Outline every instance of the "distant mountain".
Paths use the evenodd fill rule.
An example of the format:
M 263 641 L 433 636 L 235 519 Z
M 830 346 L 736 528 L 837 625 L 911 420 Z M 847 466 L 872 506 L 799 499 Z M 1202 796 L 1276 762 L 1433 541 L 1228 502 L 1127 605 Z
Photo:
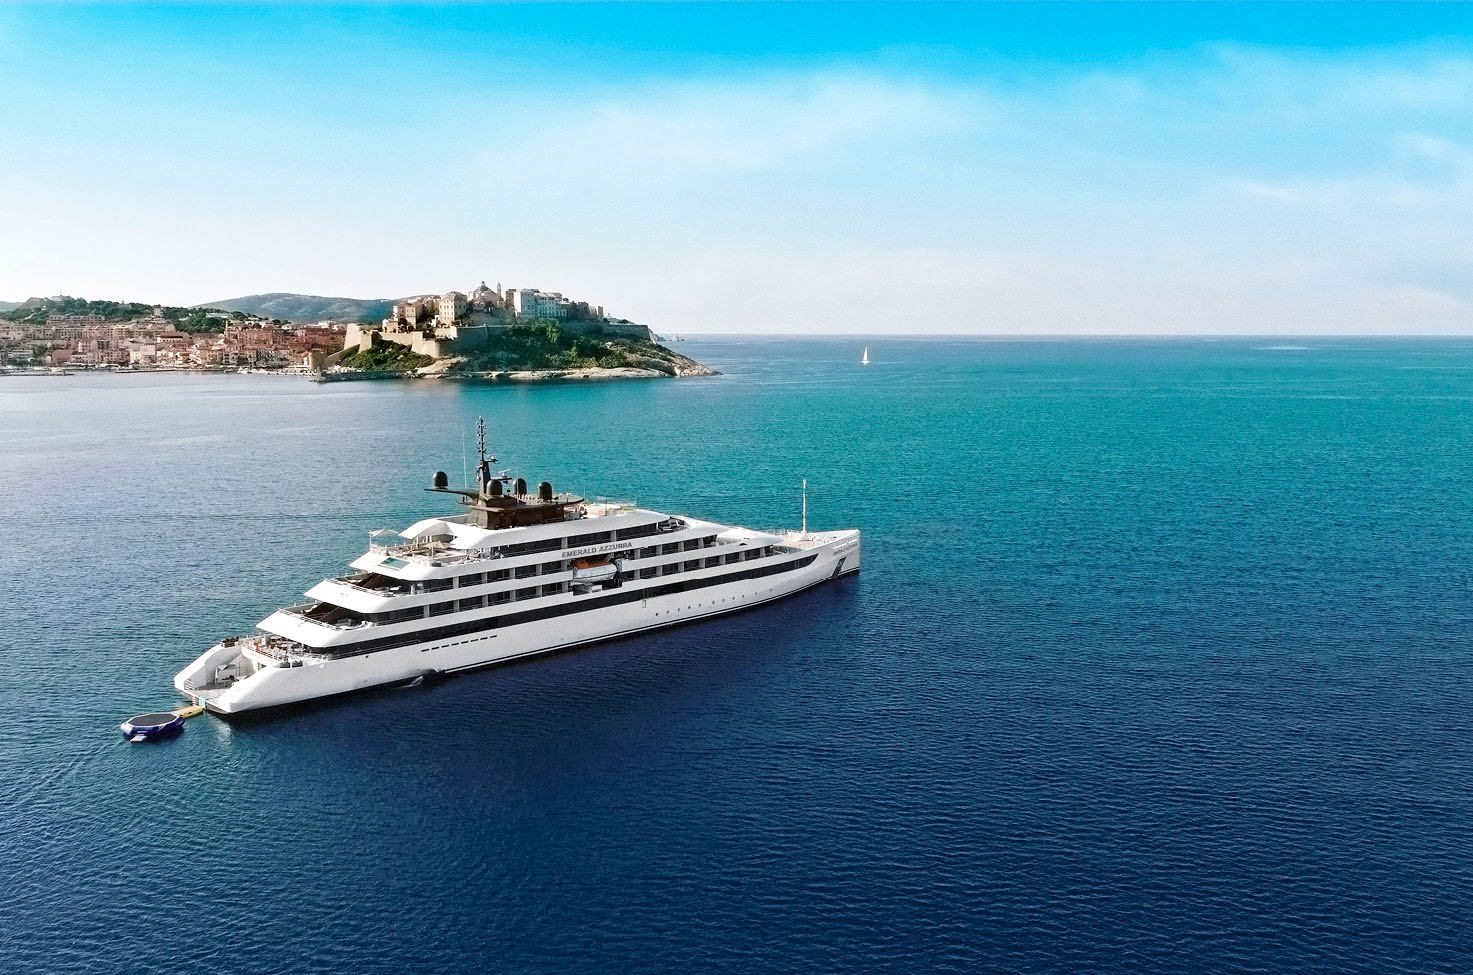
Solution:
M 256 315 L 264 318 L 279 319 L 296 322 L 313 322 L 325 320 L 351 321 L 380 320 L 389 314 L 394 299 L 365 299 L 320 296 L 288 293 L 266 293 L 210 302 L 203 306 Z
M 0 312 L 5 312 L 12 311 L 20 307 L 22 303 L 16 302 L 0 301 Z

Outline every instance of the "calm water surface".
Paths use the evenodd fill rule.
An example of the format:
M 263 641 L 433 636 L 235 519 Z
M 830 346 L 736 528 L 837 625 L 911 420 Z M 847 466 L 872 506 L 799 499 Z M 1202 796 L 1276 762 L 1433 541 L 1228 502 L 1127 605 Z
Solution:
M 1465 341 L 927 341 L 920 340 L 689 340 L 682 349 L 725 370 L 717 379 L 536 388 L 310 383 L 291 378 L 158 376 L 0 379 L 0 965 L 5 972 L 609 972 L 613 971 L 1468 972 L 1473 966 L 1473 343 Z M 172 743 L 128 747 L 115 729 L 123 716 L 175 703 L 171 674 L 221 635 L 241 632 L 361 552 L 370 528 L 401 527 L 445 506 L 420 490 L 437 468 L 460 480 L 469 427 L 483 413 L 502 461 L 532 480 L 762 528 L 797 525 L 799 478 L 809 478 L 811 526 L 863 528 L 867 559 L 861 576 L 739 617 L 255 721 L 198 718 Z

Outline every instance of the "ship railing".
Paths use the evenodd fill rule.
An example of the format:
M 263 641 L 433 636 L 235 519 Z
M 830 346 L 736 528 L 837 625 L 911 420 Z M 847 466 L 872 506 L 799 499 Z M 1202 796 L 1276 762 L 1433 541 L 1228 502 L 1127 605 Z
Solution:
M 370 552 L 385 553 L 392 553 L 413 547 L 415 543 L 395 542 L 384 541 L 389 538 L 399 539 L 403 538 L 398 532 L 391 529 L 379 529 L 369 531 L 369 543 L 368 547 Z
M 332 580 L 337 583 L 366 593 L 378 595 L 405 595 L 411 593 L 412 588 L 408 582 L 397 585 L 390 585 L 375 587 L 370 587 L 362 585 L 352 577 L 338 577 Z
M 480 560 L 486 558 L 499 556 L 499 549 L 467 549 L 435 548 L 413 555 L 414 560 L 426 562 L 435 565 L 448 565 Z
M 372 620 L 364 620 L 346 619 L 339 621 L 328 621 L 308 614 L 319 604 L 309 603 L 295 606 L 284 607 L 278 611 L 290 615 L 312 624 L 336 630 L 345 630 L 369 627 L 376 625 Z
M 439 550 L 437 543 L 424 541 L 416 539 L 404 540 L 400 533 L 391 529 L 378 529 L 369 532 L 369 552 L 402 555 L 406 554 L 427 553 Z
M 600 496 L 589 500 L 582 506 L 586 517 L 597 517 L 625 513 L 637 510 L 637 503 L 632 500 L 613 498 Z
M 242 639 L 239 644 L 241 649 L 278 662 L 287 666 L 300 666 L 306 661 L 327 659 L 326 655 L 310 651 L 302 644 L 273 637 L 248 637 Z
M 499 557 L 501 553 L 499 547 L 489 547 L 464 549 L 448 547 L 439 542 L 405 541 L 394 543 L 383 540 L 389 537 L 403 538 L 392 530 L 377 530 L 369 533 L 369 552 L 390 555 L 412 561 L 446 564 L 458 563 Z

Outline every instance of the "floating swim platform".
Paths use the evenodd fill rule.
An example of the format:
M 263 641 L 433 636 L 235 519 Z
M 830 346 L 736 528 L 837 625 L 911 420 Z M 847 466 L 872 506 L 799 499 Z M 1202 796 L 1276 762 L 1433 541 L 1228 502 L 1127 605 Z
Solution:
M 178 733 L 184 726 L 185 717 L 173 711 L 145 713 L 133 716 L 119 725 L 120 729 L 129 742 L 138 742 L 166 737 Z
M 202 714 L 205 710 L 201 705 L 191 704 L 181 706 L 170 711 L 144 713 L 133 717 L 120 724 L 120 729 L 130 742 L 137 742 L 170 736 L 182 730 L 186 719 Z

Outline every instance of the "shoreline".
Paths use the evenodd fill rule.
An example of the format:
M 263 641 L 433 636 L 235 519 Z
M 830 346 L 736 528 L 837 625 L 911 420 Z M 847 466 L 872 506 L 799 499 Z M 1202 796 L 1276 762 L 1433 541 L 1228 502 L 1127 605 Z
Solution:
M 308 372 L 296 367 L 278 369 L 256 368 L 163 368 L 119 369 L 91 368 L 28 370 L 22 369 L 0 370 L 0 377 L 56 377 L 99 375 L 121 376 L 166 375 L 196 376 L 209 375 L 257 375 L 304 378 L 316 383 L 367 381 L 444 381 L 497 384 L 527 384 L 569 382 L 599 382 L 632 379 L 667 379 L 718 376 L 721 372 L 704 366 L 669 372 L 651 368 L 628 367 L 536 370 L 490 370 L 425 373 L 395 370 L 346 370 L 334 372 Z
M 353 381 L 383 381 L 387 380 L 442 381 L 497 384 L 527 384 L 569 382 L 599 382 L 632 379 L 666 379 L 720 376 L 719 371 L 703 366 L 676 371 L 666 371 L 652 368 L 632 367 L 533 370 L 491 370 L 424 372 L 410 372 L 387 370 L 324 372 L 311 377 L 313 382 L 322 383 Z

